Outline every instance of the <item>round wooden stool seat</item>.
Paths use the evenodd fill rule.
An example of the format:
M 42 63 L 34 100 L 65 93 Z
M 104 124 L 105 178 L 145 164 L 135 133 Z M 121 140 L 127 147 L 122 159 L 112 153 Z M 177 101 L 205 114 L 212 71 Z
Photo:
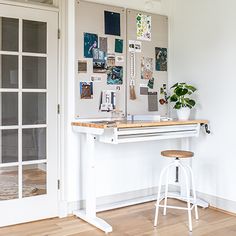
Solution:
M 189 151 L 175 150 L 164 150 L 166 151 L 163 151 L 162 150 L 161 155 L 165 157 L 178 158 L 190 158 L 194 156 L 194 153 Z

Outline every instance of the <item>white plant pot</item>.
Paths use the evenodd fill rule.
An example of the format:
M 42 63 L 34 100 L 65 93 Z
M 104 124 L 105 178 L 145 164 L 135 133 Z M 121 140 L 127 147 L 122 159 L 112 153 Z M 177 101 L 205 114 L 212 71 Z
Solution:
M 186 107 L 183 107 L 177 110 L 178 121 L 179 120 L 184 121 L 189 119 L 190 115 L 190 108 Z

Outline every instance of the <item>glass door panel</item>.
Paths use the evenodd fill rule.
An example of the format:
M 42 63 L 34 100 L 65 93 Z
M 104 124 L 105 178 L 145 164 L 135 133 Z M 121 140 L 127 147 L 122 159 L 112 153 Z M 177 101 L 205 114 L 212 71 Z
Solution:
M 46 159 L 46 128 L 37 128 L 33 129 L 23 129 L 22 134 L 22 160 L 24 161 L 41 160 Z
M 5 126 L 18 125 L 18 93 L 16 92 L 0 92 L 0 114 L 0 125 Z
M 0 201 L 7 200 L 17 199 L 18 197 L 18 167 L 14 166 L 15 167 L 4 167 L 0 168 Z
M 23 88 L 42 89 L 46 89 L 46 75 L 47 71 L 46 64 L 46 58 L 44 57 L 24 56 L 23 57 L 23 79 Z
M 18 88 L 18 56 L 14 55 L 0 55 L 0 88 Z
M 46 124 L 46 93 L 26 92 L 25 91 L 22 95 L 22 121 L 23 125 L 29 125 L 42 124 Z
M 45 22 L 31 21 L 27 20 L 23 20 L 23 52 L 42 53 L 46 53 L 47 49 L 47 25 Z
M 18 162 L 18 130 L 14 129 L 10 130 L 0 130 L 0 164 L 7 163 Z
M 19 49 L 19 20 L 17 19 L 12 18 L 0 17 L 0 29 L 1 37 L 0 50 L 5 51 L 18 51 Z
M 47 167 L 46 163 L 43 163 L 41 164 L 24 165 L 23 168 L 23 198 L 28 197 L 43 195 L 47 193 L 47 189 L 46 178 L 47 178 L 46 171 Z

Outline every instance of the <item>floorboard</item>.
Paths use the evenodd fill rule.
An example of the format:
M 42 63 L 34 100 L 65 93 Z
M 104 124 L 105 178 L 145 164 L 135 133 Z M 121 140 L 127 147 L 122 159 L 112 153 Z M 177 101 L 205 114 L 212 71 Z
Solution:
M 104 219 L 113 226 L 113 232 L 108 235 L 111 236 L 191 236 L 236 236 L 236 217 L 213 209 L 199 209 L 200 220 L 198 221 L 193 220 L 193 231 L 190 235 L 188 231 L 187 211 L 174 210 L 172 209 L 168 210 L 166 216 L 160 215 L 157 229 L 153 227 L 154 211 L 154 202 L 150 202 L 148 203 L 142 204 L 99 213 L 98 216 Z M 104 236 L 104 233 L 83 221 L 73 216 L 61 219 L 55 218 L 24 224 L 2 228 L 0 228 L 0 236 Z M 171 200 L 172 204 L 183 205 L 184 203 L 175 200 Z

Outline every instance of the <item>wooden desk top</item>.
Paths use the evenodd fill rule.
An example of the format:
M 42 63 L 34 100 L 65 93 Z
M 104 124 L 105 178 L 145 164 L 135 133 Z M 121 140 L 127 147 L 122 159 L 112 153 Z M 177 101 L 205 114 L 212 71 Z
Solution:
M 165 126 L 181 125 L 192 124 L 206 124 L 209 122 L 206 120 L 195 120 L 181 121 L 177 120 L 169 121 L 147 121 L 143 120 L 137 121 L 133 121 L 122 120 L 118 121 L 97 121 L 79 122 L 81 121 L 76 122 L 72 122 L 72 126 L 78 126 L 94 128 L 102 128 L 100 129 L 109 128 L 135 128 L 146 127 Z

